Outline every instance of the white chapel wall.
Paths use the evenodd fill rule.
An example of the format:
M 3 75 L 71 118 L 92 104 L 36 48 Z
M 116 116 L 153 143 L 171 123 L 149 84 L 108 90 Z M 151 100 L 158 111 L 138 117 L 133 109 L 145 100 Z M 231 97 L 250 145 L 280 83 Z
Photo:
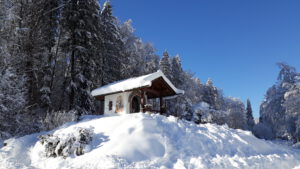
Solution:
M 117 103 L 119 97 L 120 100 L 120 97 L 123 104 L 123 110 L 117 113 L 119 114 L 123 114 L 130 113 L 130 108 L 129 97 L 131 93 L 132 92 L 122 92 L 124 93 L 119 93 L 111 95 L 105 96 L 104 111 L 106 113 L 116 113 Z M 109 110 L 109 104 L 110 100 L 112 103 L 112 110 Z

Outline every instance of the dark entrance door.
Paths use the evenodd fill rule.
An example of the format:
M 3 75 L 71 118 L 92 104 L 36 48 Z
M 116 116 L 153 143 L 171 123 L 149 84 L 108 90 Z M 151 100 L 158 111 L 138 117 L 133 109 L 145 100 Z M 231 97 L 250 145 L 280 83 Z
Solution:
M 131 113 L 135 113 L 140 112 L 140 104 L 139 97 L 138 96 L 134 96 L 132 99 L 131 106 Z

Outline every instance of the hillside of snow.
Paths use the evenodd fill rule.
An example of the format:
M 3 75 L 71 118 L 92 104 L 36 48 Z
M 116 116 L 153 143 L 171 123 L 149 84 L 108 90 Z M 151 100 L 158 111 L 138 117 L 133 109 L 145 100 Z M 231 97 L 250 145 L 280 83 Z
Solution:
M 69 123 L 53 131 L 33 134 L 16 139 L 11 139 L 3 141 L 8 144 L 0 149 L 0 169 L 21 168 L 47 168 L 51 169 L 68 168 L 76 169 L 106 168 L 215 168 L 270 168 L 274 169 L 278 168 L 300 168 L 300 150 L 271 142 L 258 139 L 249 132 L 231 129 L 226 126 L 220 126 L 212 124 L 204 124 L 198 125 L 184 121 L 178 120 L 174 117 L 166 117 L 158 115 L 151 115 L 139 113 L 119 116 L 84 116 L 80 122 L 76 123 Z M 38 141 L 38 136 L 48 134 L 52 134 L 62 138 L 67 137 L 76 131 L 79 127 L 93 130 L 94 134 L 92 142 L 85 149 L 85 154 L 80 156 L 72 156 L 65 158 L 60 157 L 54 158 L 46 158 L 43 145 Z

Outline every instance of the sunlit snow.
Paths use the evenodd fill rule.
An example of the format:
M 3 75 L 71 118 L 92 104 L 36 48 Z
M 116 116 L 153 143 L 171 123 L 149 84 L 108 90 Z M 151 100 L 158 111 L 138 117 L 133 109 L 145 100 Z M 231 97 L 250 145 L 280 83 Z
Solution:
M 119 116 L 85 116 L 79 123 L 69 123 L 55 130 L 48 132 L 34 134 L 16 139 L 5 140 L 6 146 L 2 147 L 0 151 L 0 168 L 59 168 L 157 168 L 273 168 L 299 168 L 300 164 L 300 150 L 285 145 L 281 145 L 268 141 L 258 139 L 249 132 L 240 130 L 231 129 L 226 126 L 220 126 L 212 124 L 204 124 L 198 125 L 188 122 L 179 120 L 174 117 L 166 117 L 158 115 L 151 115 L 139 113 Z M 65 159 L 61 157 L 55 158 L 46 158 L 44 155 L 44 149 L 37 139 L 38 135 L 52 134 L 62 137 L 66 137 L 79 128 L 84 128 L 93 129 L 95 134 L 91 143 L 83 156 L 72 156 Z

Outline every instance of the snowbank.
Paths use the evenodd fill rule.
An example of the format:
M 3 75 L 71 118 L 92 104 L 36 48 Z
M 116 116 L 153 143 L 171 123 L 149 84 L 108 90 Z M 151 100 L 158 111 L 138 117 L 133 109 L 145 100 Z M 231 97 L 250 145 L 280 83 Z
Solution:
M 10 139 L 5 141 L 8 145 L 0 149 L 0 168 L 86 168 L 183 168 L 276 168 L 299 168 L 300 164 L 300 150 L 266 141 L 258 139 L 249 132 L 231 129 L 225 126 L 218 126 L 213 124 L 197 125 L 183 121 L 179 121 L 173 117 L 165 117 L 157 115 L 137 114 L 131 114 L 127 115 L 105 117 L 101 116 L 86 116 L 80 123 L 70 123 L 48 133 L 41 133 L 30 135 L 17 139 Z M 37 140 L 38 135 L 51 134 L 61 137 L 67 137 L 79 128 L 84 128 L 93 129 L 95 134 L 92 141 L 84 155 L 80 156 L 72 156 L 65 159 L 61 157 L 55 158 L 45 158 L 43 146 Z

